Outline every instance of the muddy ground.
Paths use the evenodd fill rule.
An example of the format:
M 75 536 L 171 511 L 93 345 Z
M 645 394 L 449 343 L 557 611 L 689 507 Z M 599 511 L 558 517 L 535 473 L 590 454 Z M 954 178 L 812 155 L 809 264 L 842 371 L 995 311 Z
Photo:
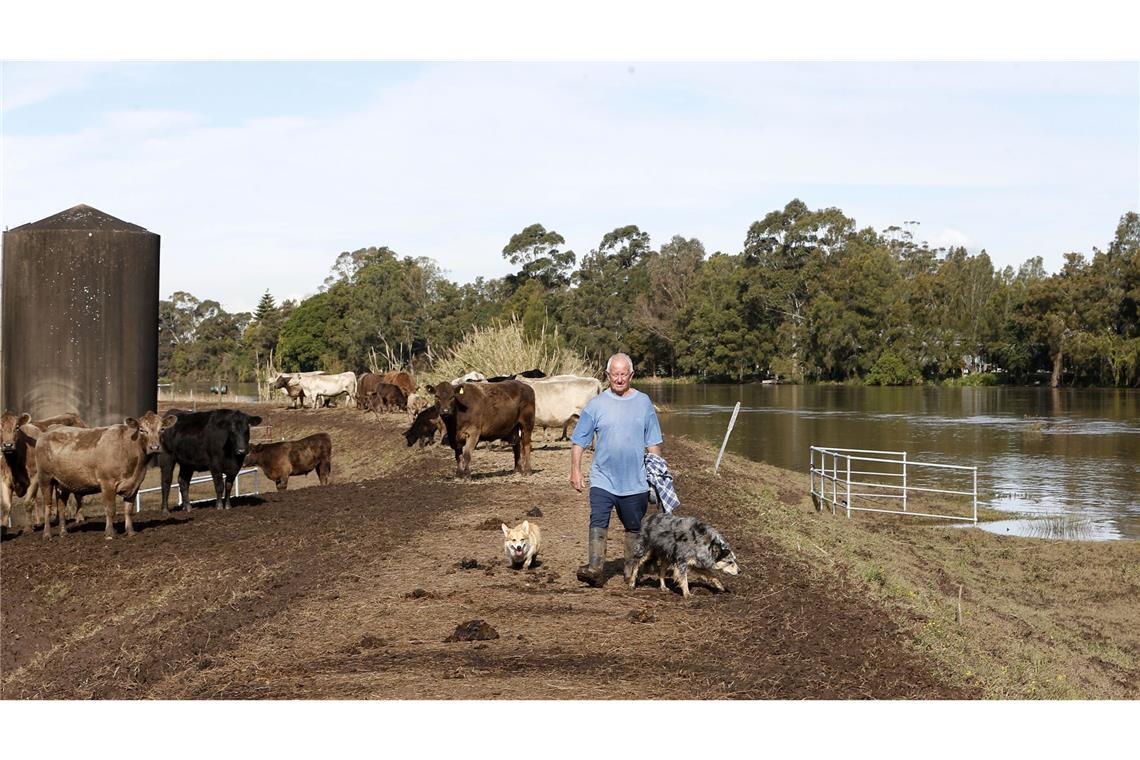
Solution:
M 291 411 L 276 405 L 243 405 L 273 425 L 259 434 L 278 440 L 327 429 L 334 441 L 332 484 L 321 488 L 313 475 L 291 480 L 290 490 L 240 498 L 229 512 L 201 506 L 163 518 L 151 496 L 135 522 L 137 536 L 103 540 L 101 506 L 88 506 L 89 521 L 63 539 L 25 532 L 0 544 L 0 694 L 3 698 L 310 699 L 437 699 L 972 698 L 988 695 L 922 639 L 923 616 L 872 597 L 857 573 L 822 571 L 815 559 L 767 533 L 753 498 L 710 473 L 715 451 L 679 439 L 664 446 L 686 511 L 717 525 L 733 545 L 744 574 L 726 579 L 727 594 L 697 586 L 691 601 L 650 584 L 631 592 L 621 583 L 621 527 L 614 517 L 608 547 L 610 580 L 602 590 L 584 587 L 573 576 L 585 556 L 588 506 L 568 484 L 568 443 L 537 443 L 531 477 L 512 474 L 510 449 L 477 450 L 470 482 L 456 480 L 450 450 L 406 448 L 400 433 L 408 424 L 402 415 L 373 415 L 345 409 Z M 502 556 L 500 522 L 513 523 L 534 518 L 544 530 L 542 561 L 530 571 L 513 571 Z M 797 489 L 788 488 L 762 496 L 772 508 L 820 521 Z M 473 641 L 448 641 L 460 623 L 483 620 L 498 637 Z M 746 465 L 736 461 L 738 486 L 762 485 L 761 475 L 739 474 Z

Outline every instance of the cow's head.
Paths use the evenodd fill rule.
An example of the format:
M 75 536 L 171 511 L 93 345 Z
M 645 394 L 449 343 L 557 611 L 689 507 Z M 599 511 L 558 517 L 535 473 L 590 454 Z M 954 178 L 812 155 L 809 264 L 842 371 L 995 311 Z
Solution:
M 25 413 L 17 417 L 13 412 L 6 410 L 0 419 L 0 451 L 7 452 L 15 451 L 16 437 L 19 428 L 30 421 L 30 415 Z
M 463 386 L 455 386 L 450 383 L 445 381 L 439 383 L 431 390 L 436 399 L 436 406 L 440 415 L 446 418 L 454 414 L 455 405 L 459 391 Z
M 124 419 L 124 423 L 131 432 L 131 441 L 141 441 L 147 455 L 159 453 L 160 448 L 160 439 L 162 431 L 174 425 L 178 419 L 175 415 L 168 414 L 164 417 L 159 417 L 154 411 L 149 411 L 140 418 L 129 417 Z
M 272 388 L 275 389 L 284 388 L 288 388 L 290 384 L 290 380 L 294 379 L 286 375 L 278 375 Z
M 250 427 L 259 425 L 263 419 L 259 416 L 251 416 L 239 411 L 231 411 L 227 414 L 215 416 L 215 421 L 223 429 L 226 439 L 225 450 L 240 458 L 244 458 L 249 448 Z

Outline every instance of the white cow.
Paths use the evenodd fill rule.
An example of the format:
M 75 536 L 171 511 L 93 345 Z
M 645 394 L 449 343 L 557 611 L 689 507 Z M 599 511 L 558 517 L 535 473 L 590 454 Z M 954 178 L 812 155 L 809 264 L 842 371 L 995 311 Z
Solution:
M 458 385 L 467 382 L 479 382 L 486 381 L 486 376 L 476 371 L 471 371 L 460 377 L 454 379 L 451 383 L 453 385 Z
M 560 375 L 549 377 L 533 379 L 519 376 L 514 378 L 531 386 L 535 392 L 535 427 L 544 427 L 544 439 L 546 435 L 546 429 L 551 427 L 562 428 L 562 437 L 566 438 L 566 429 L 571 421 L 589 401 L 601 392 L 601 382 L 595 378 L 570 375 Z
M 328 401 L 342 394 L 347 394 L 346 405 L 355 407 L 357 381 L 356 376 L 352 371 L 342 373 L 321 375 L 299 378 L 299 383 L 306 396 L 312 399 L 314 408 L 325 405 Z
M 292 397 L 294 388 L 299 388 L 302 393 L 301 402 L 303 408 L 305 398 L 310 399 L 313 409 L 342 394 L 348 394 L 347 405 L 355 406 L 357 380 L 353 371 L 336 374 L 293 373 L 278 376 L 275 386 L 283 389 Z

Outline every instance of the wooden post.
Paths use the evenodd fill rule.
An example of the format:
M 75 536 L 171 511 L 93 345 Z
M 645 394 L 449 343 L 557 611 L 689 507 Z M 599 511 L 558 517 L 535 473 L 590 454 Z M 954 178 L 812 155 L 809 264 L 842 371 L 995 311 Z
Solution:
M 719 454 L 714 467 L 714 475 L 718 473 L 720 463 L 722 458 L 730 435 L 732 431 L 740 409 L 741 404 L 738 400 L 735 405 Z

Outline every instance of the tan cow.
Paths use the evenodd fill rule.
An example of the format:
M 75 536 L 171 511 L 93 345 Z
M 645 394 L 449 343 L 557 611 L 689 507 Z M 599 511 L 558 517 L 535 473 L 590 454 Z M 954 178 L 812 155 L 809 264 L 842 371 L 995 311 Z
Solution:
M 50 512 L 47 508 L 50 503 L 60 502 L 59 527 L 61 536 L 66 534 L 64 502 L 68 494 L 84 495 L 102 493 L 105 511 L 105 539 L 113 539 L 116 494 L 125 500 L 125 531 L 127 535 L 134 535 L 130 504 L 144 479 L 150 458 L 160 452 L 160 437 L 162 430 L 175 424 L 179 419 L 173 415 L 160 418 L 156 413 L 149 411 L 140 418 L 127 417 L 122 424 L 95 428 L 57 427 L 42 434 L 37 442 L 35 453 L 41 504 L 45 510 L 44 539 L 50 538 Z
M 601 382 L 595 378 L 570 375 L 559 375 L 535 379 L 518 376 L 518 381 L 526 383 L 535 390 L 535 425 L 543 427 L 543 436 L 545 440 L 547 427 L 562 428 L 562 437 L 566 439 L 566 428 L 588 402 L 601 392 Z
M 259 467 L 262 473 L 276 484 L 277 490 L 286 490 L 290 475 L 306 475 L 315 469 L 321 485 L 327 485 L 331 468 L 331 437 L 326 433 L 317 433 L 295 441 L 285 441 L 273 443 L 251 444 L 244 461 L 244 465 L 254 465 Z
M 27 413 L 17 417 L 12 411 L 5 411 L 0 418 L 0 522 L 7 527 L 9 521 L 13 494 L 25 498 L 26 524 L 39 524 L 43 519 L 37 508 L 33 520 L 32 515 L 33 507 L 37 507 L 38 484 L 34 454 L 36 440 L 43 431 L 62 425 L 85 428 L 86 424 L 76 413 L 68 413 L 33 421 Z M 76 496 L 77 515 L 81 516 L 81 497 Z

